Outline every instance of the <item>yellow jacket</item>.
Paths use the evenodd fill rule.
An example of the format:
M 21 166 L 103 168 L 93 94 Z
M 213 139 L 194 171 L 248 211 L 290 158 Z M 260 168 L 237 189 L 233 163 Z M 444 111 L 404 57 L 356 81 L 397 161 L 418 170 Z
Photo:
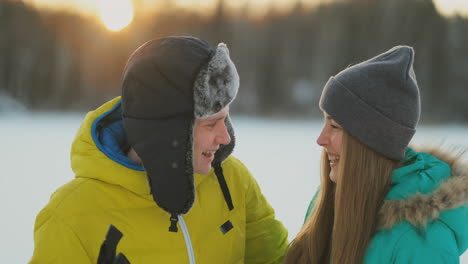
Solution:
M 117 253 L 122 252 L 132 264 L 157 263 L 189 263 L 185 240 L 181 231 L 175 233 L 168 231 L 170 215 L 157 206 L 151 195 L 145 172 L 117 162 L 99 148 L 93 130 L 98 122 L 120 105 L 120 98 L 116 98 L 87 115 L 73 143 L 71 154 L 72 169 L 76 175 L 75 179 L 58 189 L 52 196 L 49 203 L 38 215 L 34 229 L 35 249 L 30 263 L 96 263 L 101 245 L 110 224 L 116 226 L 124 235 L 117 248 Z M 228 210 L 213 169 L 206 175 L 195 174 L 195 202 L 189 213 L 183 216 L 189 231 L 196 261 L 201 264 L 236 263 L 280 263 L 287 247 L 287 232 L 282 224 L 275 219 L 274 211 L 266 200 L 248 169 L 237 159 L 230 155 L 222 165 L 224 173 L 235 207 L 233 211 Z M 235 227 L 225 234 L 219 228 L 229 219 Z

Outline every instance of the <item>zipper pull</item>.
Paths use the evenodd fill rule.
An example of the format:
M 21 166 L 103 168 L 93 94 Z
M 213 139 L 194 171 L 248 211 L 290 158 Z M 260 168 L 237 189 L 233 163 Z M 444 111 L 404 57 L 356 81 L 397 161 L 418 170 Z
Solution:
M 177 224 L 178 222 L 178 216 L 176 214 L 172 214 L 170 217 L 170 220 L 171 224 L 169 228 L 169 231 L 172 232 L 178 232 Z

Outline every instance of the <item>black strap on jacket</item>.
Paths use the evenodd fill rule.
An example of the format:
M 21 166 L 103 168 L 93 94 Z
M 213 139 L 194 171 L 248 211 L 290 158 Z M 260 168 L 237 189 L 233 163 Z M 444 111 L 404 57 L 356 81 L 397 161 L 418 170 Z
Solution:
M 116 257 L 116 250 L 117 246 L 123 235 L 114 225 L 110 225 L 107 232 L 105 240 L 101 246 L 97 264 L 130 264 L 127 258 L 120 252 Z
M 229 189 L 226 182 L 223 172 L 223 170 L 220 164 L 216 164 L 213 166 L 221 189 L 227 205 L 230 211 L 232 211 L 234 208 L 232 200 Z

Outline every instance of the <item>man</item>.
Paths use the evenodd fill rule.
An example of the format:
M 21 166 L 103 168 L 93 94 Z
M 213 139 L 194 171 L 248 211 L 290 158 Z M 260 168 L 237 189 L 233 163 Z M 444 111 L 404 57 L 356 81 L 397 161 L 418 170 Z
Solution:
M 281 263 L 287 244 L 287 232 L 281 223 L 275 219 L 274 211 L 262 195 L 256 182 L 244 165 L 230 154 L 234 147 L 234 135 L 229 116 L 229 105 L 235 98 L 239 85 L 239 78 L 226 46 L 220 43 L 215 49 L 205 41 L 190 37 L 168 37 L 147 42 L 132 54 L 125 68 L 122 81 L 122 98 L 116 98 L 87 115 L 72 146 L 71 161 L 76 177 L 53 194 L 49 203 L 38 215 L 35 227 L 35 251 L 30 263 L 97 263 L 108 227 L 112 225 L 124 234 L 117 248 L 132 264 L 159 263 Z

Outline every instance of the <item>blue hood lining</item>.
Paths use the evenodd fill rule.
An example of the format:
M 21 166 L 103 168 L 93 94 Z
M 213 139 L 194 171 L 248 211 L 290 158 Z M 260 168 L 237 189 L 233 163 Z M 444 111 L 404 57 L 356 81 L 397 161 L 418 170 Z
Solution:
M 127 157 L 126 153 L 130 147 L 123 124 L 121 102 L 118 102 L 114 107 L 97 118 L 93 123 L 91 130 L 92 137 L 94 142 L 100 151 L 104 153 L 107 157 L 121 165 L 134 170 L 145 171 L 143 167 L 139 164 Z

